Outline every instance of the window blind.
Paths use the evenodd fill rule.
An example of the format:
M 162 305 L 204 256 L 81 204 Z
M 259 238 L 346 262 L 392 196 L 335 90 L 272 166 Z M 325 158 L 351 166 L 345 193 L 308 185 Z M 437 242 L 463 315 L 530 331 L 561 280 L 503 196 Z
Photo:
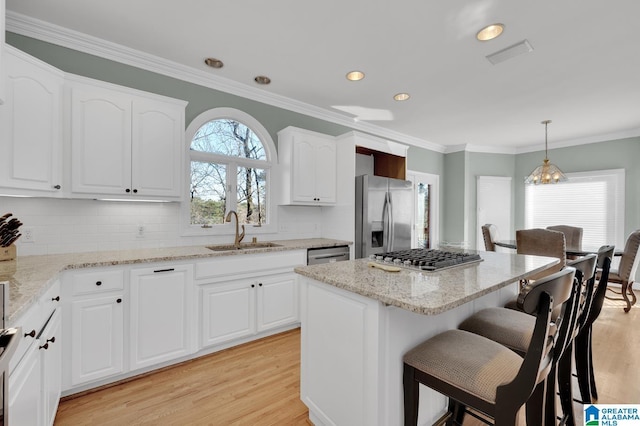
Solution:
M 605 244 L 614 244 L 621 249 L 624 244 L 624 169 L 573 173 L 566 173 L 569 181 L 561 184 L 553 185 L 526 185 L 525 190 L 525 228 L 544 228 L 555 225 L 569 225 L 583 228 L 583 236 L 582 243 L 583 247 L 589 249 L 598 247 Z

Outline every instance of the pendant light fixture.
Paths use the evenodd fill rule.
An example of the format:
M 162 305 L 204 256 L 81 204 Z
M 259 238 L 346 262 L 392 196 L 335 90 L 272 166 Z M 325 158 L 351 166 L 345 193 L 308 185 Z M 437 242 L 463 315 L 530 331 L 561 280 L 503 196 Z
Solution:
M 538 166 L 525 180 L 525 184 L 546 184 L 564 182 L 568 180 L 565 174 L 555 165 L 549 162 L 547 151 L 548 150 L 547 143 L 547 127 L 551 120 L 545 120 L 540 123 L 545 125 L 545 158 L 542 165 Z

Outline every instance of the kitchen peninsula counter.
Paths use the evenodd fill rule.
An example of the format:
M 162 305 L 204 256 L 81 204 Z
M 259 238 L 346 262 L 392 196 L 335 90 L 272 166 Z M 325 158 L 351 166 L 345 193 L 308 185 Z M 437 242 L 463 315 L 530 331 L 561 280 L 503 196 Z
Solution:
M 404 268 L 397 272 L 388 272 L 368 266 L 368 259 L 317 265 L 296 267 L 301 295 L 301 399 L 309 409 L 309 419 L 316 425 L 382 426 L 403 424 L 402 356 L 410 349 L 421 342 L 443 331 L 456 328 L 466 318 L 484 307 L 501 306 L 517 294 L 519 280 L 556 264 L 558 259 L 545 257 L 479 251 L 482 261 L 433 272 L 423 272 Z M 432 424 L 444 413 L 447 398 L 421 385 L 419 424 Z
M 270 241 L 278 246 L 270 247 L 254 248 L 236 251 L 231 250 L 223 251 L 215 251 L 208 249 L 206 245 L 124 250 L 27 256 L 19 256 L 14 260 L 0 262 L 0 282 L 9 282 L 9 297 L 7 321 L 10 325 L 41 296 L 58 277 L 61 272 L 66 270 L 120 265 L 141 264 L 157 262 L 187 261 L 225 256 L 239 256 L 251 254 L 277 252 L 344 245 L 350 245 L 352 242 L 320 238 L 305 239 Z

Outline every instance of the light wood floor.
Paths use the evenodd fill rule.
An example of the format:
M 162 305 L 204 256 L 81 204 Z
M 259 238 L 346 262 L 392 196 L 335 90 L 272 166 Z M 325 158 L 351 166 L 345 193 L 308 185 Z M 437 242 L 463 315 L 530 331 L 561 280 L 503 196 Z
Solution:
M 309 425 L 307 409 L 299 399 L 300 337 L 299 329 L 288 332 L 213 354 L 127 383 L 61 402 L 54 425 L 305 425 Z M 594 328 L 594 355 L 600 403 L 640 403 L 640 340 L 635 336 L 640 325 L 640 307 L 636 306 L 628 314 L 624 313 L 620 304 L 608 301 Z M 482 424 L 468 417 L 465 425 Z

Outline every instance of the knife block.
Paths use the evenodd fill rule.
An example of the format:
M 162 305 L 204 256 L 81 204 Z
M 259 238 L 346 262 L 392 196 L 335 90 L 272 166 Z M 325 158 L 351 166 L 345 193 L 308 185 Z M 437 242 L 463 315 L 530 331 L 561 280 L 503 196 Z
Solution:
M 0 261 L 4 261 L 13 260 L 16 258 L 16 248 L 15 244 L 11 244 L 10 246 L 6 247 L 0 247 Z

